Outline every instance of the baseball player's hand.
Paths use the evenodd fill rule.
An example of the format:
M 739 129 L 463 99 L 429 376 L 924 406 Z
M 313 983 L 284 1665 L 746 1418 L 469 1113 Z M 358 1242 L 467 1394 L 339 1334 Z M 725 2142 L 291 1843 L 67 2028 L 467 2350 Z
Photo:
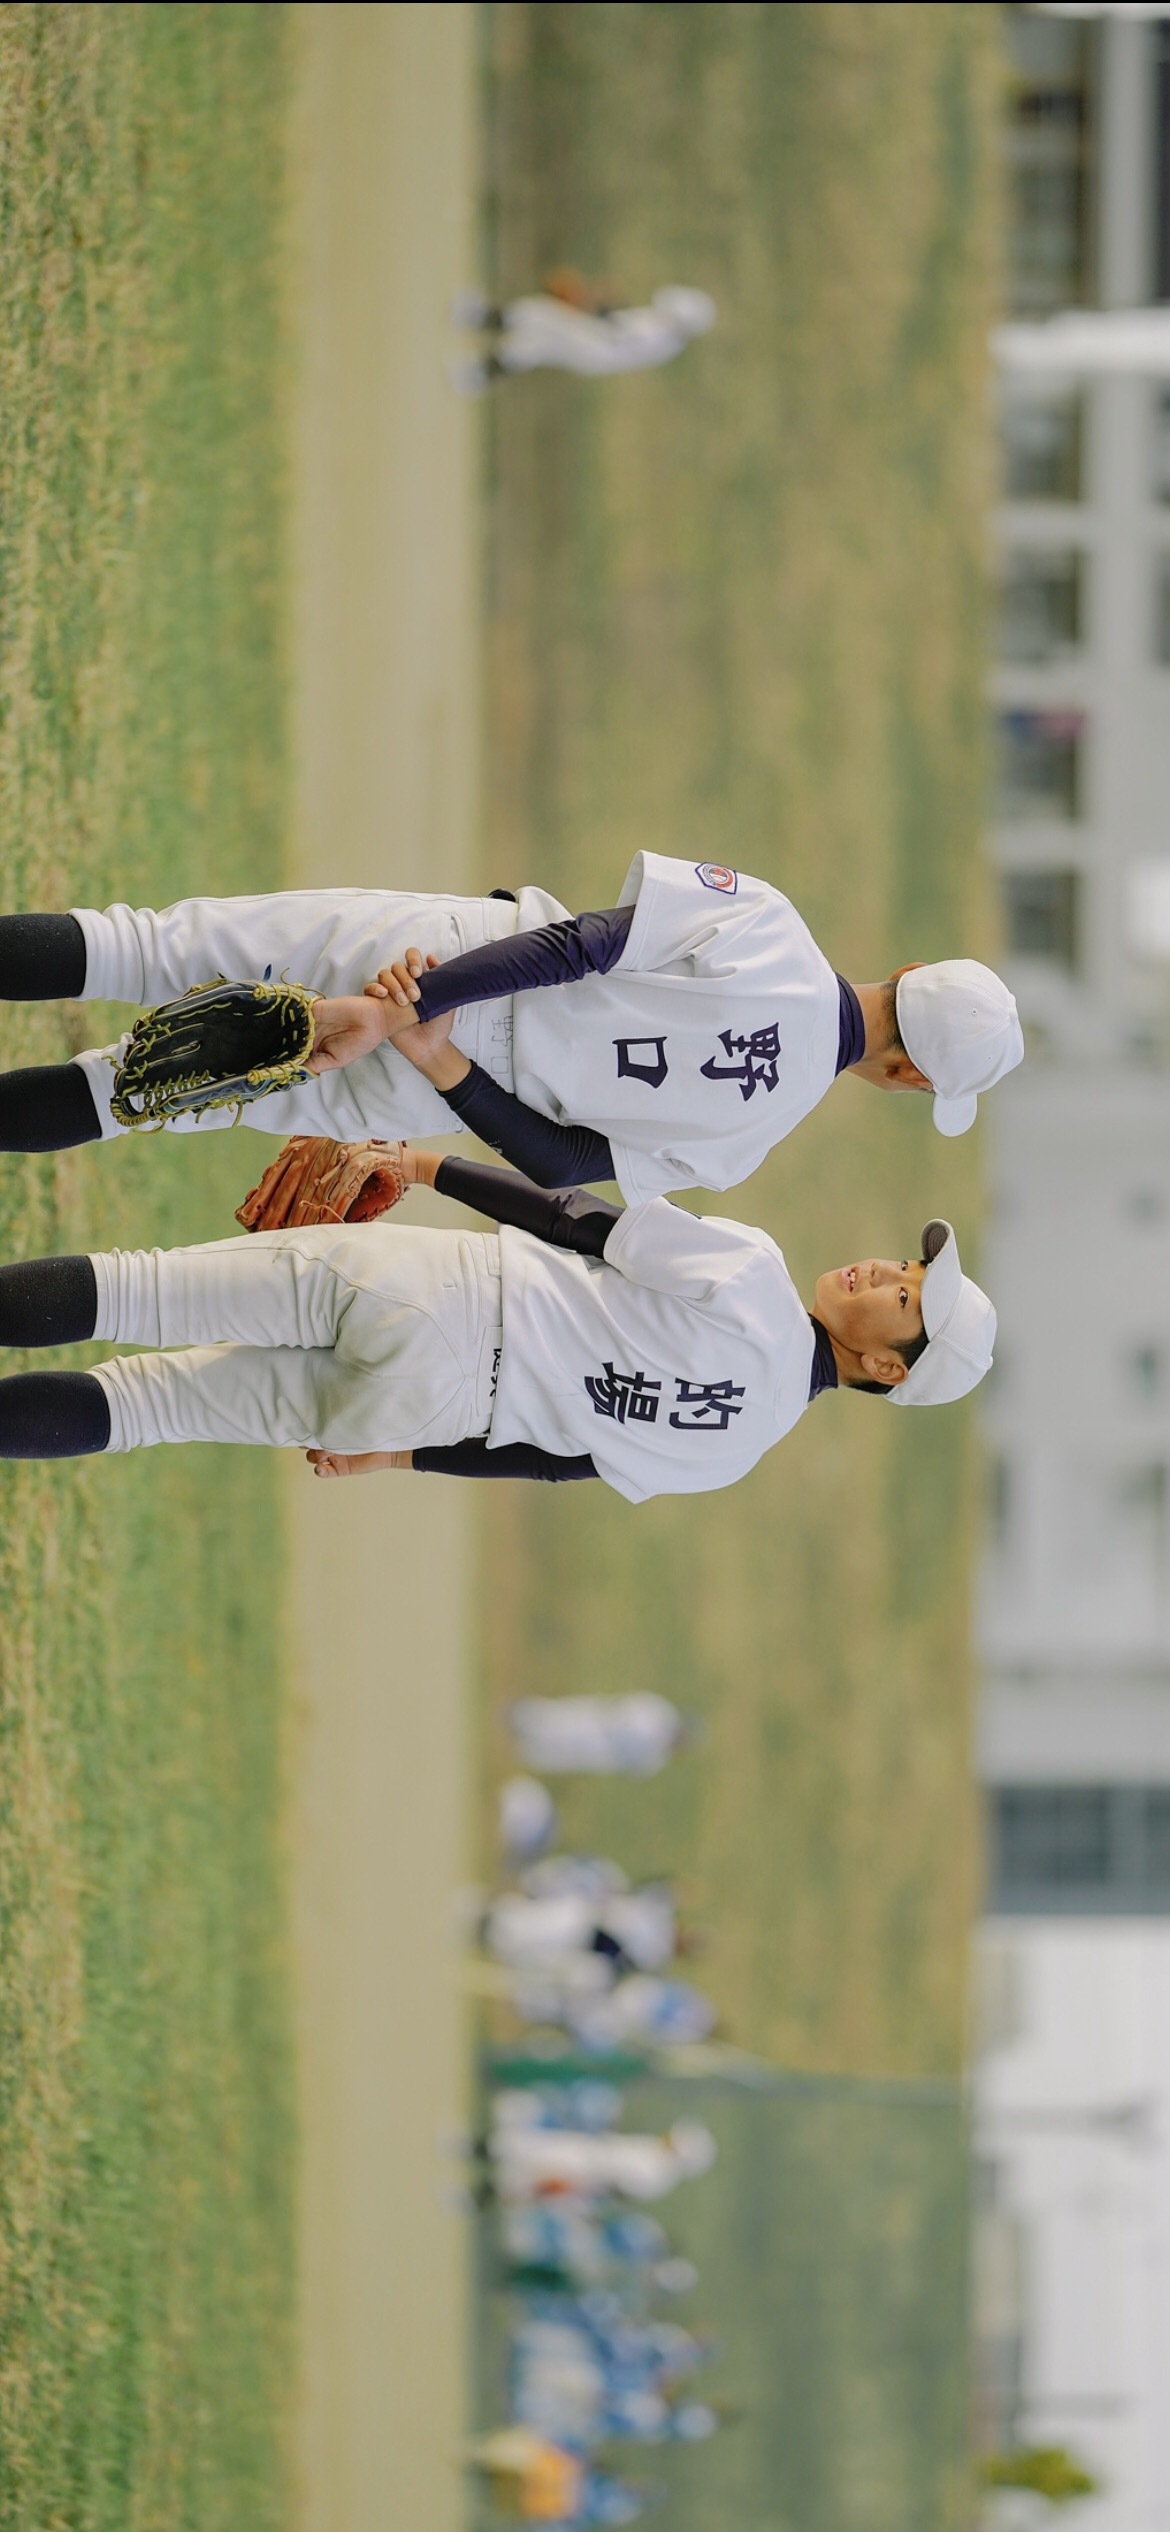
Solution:
M 429 1021 L 419 1022 L 393 1038 L 394 1049 L 440 1088 L 450 1087 L 467 1069 L 467 1061 L 449 1043 L 455 1013 L 446 1012 Z
M 415 947 L 409 947 L 403 958 L 382 969 L 364 990 L 368 996 L 384 1004 L 383 1019 L 384 1033 L 390 1036 L 419 1024 L 413 1006 L 419 999 L 418 977 L 426 970 L 433 970 L 440 963 L 433 954 L 424 955 Z
M 374 1473 L 384 1470 L 409 1470 L 413 1464 L 411 1451 L 380 1453 L 347 1454 L 311 1448 L 305 1455 L 317 1478 L 344 1477 Z
M 441 962 L 409 947 L 403 959 L 386 968 L 364 990 L 381 1014 L 384 1032 L 394 1043 L 397 1051 L 426 1076 L 441 1093 L 456 1086 L 469 1072 L 468 1059 L 449 1043 L 455 1012 L 445 1012 L 428 1021 L 419 1021 L 414 1005 L 419 997 L 417 979 L 425 968 L 434 970 Z
M 305 1068 L 315 1074 L 344 1067 L 372 1053 L 384 1042 L 385 1033 L 380 1008 L 362 995 L 319 999 L 314 1006 L 314 1042 Z

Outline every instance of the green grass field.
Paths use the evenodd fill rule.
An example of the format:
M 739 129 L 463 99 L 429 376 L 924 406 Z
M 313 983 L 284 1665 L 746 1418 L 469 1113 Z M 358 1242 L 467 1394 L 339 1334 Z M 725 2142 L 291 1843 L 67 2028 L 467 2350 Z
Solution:
M 17 2527 L 237 2527 L 285 2522 L 292 2261 L 291 2035 L 282 1844 L 282 1685 L 270 1658 L 281 1549 L 276 1467 L 257 1455 L 202 1450 L 97 1467 L 8 1467 L 0 1481 L 0 2522 Z M 286 815 L 281 279 L 288 13 L 278 6 L 52 6 L 0 10 L 0 791 L 4 907 L 166 900 L 184 891 L 276 884 Z M 222 1234 L 248 1172 L 245 1143 L 184 1151 L 163 1142 L 0 1164 L 0 1241 L 4 1255 Z M 52 1060 L 125 1024 L 87 1007 L 4 1010 L 4 1064 Z
M 742 864 L 789 890 L 838 967 L 862 980 L 909 959 L 989 947 L 979 846 L 982 803 L 983 524 L 990 482 L 983 342 L 995 285 L 995 12 L 974 6 L 858 5 L 499 7 L 488 48 L 490 276 L 501 296 L 570 261 L 640 297 L 668 278 L 704 284 L 720 303 L 719 329 L 667 370 L 599 385 L 546 375 L 501 388 L 490 409 L 489 732 L 491 879 L 539 879 L 573 907 L 610 904 L 638 846 Z M 509 1763 L 499 1715 L 522 1690 L 651 1684 L 709 1719 L 709 1739 L 654 1786 L 573 1787 L 563 1804 L 566 1837 L 645 1868 L 684 1868 L 694 1911 L 718 1930 L 704 1973 L 735 2041 L 793 2067 L 953 2077 L 962 2057 L 966 1936 L 977 1871 L 968 1767 L 973 1428 L 968 1412 L 896 1417 L 875 1400 L 826 1399 L 781 1450 L 731 1493 L 629 1510 L 604 1490 L 492 1490 L 487 1564 L 492 1770 Z M 925 1101 L 889 1100 L 846 1082 L 748 1186 L 715 1203 L 774 1232 L 806 1291 L 820 1266 L 867 1254 L 911 1254 L 926 1215 L 946 1213 L 978 1260 L 979 1142 L 938 1139 Z

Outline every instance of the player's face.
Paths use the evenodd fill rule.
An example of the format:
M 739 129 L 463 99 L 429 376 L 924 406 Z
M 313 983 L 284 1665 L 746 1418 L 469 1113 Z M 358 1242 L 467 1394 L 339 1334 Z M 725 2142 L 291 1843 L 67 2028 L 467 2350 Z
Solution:
M 836 1341 L 858 1355 L 879 1354 L 916 1340 L 923 1332 L 921 1289 L 925 1270 L 919 1262 L 869 1259 L 828 1271 L 817 1280 L 813 1313 Z

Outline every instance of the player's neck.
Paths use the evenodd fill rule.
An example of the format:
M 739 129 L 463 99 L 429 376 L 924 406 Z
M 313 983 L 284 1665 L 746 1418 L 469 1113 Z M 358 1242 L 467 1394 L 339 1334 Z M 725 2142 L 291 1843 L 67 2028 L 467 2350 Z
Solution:
M 889 983 L 862 984 L 853 988 L 861 1011 L 865 1035 L 861 1061 L 865 1062 L 885 1052 L 889 1041 Z

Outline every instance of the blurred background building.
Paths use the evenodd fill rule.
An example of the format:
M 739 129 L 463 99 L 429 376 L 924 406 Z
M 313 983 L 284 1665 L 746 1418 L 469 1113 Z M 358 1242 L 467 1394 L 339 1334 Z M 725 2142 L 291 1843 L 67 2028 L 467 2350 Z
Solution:
M 1117 374 L 1077 384 L 1002 382 L 996 668 L 997 791 L 991 840 L 1012 980 L 1030 1040 L 1030 1060 L 989 1114 L 989 1283 L 1000 1307 L 1000 1352 L 985 1415 L 989 1493 L 979 1598 L 981 1774 L 986 1791 L 988 1892 L 979 1979 L 977 2300 L 981 2438 L 987 2445 L 1066 2444 L 1102 2483 L 1079 2517 L 1092 2532 L 1151 2532 L 1170 2523 L 1170 2408 L 1163 2393 L 1170 2338 L 1170 472 L 1170 384 Z M 1170 301 L 1170 22 L 1150 10 L 1010 10 L 1008 299 L 1014 316 Z

